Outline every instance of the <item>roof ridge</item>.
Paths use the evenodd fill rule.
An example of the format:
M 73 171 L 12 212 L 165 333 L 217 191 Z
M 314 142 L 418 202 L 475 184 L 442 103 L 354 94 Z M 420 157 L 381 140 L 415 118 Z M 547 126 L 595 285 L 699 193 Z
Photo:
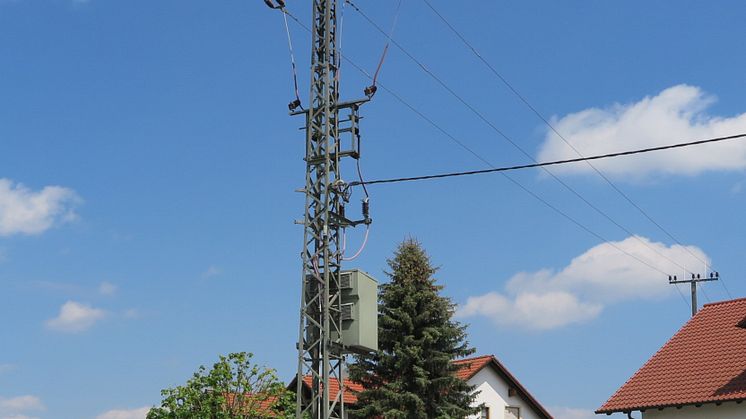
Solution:
M 721 305 L 730 303 L 734 303 L 744 301 L 746 301 L 746 297 L 744 297 L 740 298 L 721 301 L 708 303 L 704 304 L 703 307 Z
M 736 326 L 746 312 L 746 297 L 707 304 L 682 326 L 620 387 L 613 394 L 596 412 L 596 414 L 669 407 L 708 403 L 718 403 L 731 400 L 746 400 L 746 376 L 741 361 L 746 355 L 746 332 Z M 705 363 L 697 362 L 683 363 L 679 360 L 684 354 L 691 358 L 713 360 Z M 678 383 L 674 388 L 663 388 L 657 384 L 663 380 Z M 725 352 L 729 357 L 722 357 Z
M 458 359 L 451 361 L 454 362 L 465 362 L 472 361 L 480 359 L 489 358 L 495 358 L 495 356 L 491 354 L 487 355 L 482 355 L 473 357 Z

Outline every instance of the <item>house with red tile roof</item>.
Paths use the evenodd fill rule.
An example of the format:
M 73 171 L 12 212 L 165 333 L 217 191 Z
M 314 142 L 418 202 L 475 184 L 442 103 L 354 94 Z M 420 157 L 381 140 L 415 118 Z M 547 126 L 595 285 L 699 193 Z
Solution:
M 225 393 L 225 407 L 228 412 L 241 413 L 241 414 L 258 413 L 267 418 L 279 418 L 283 416 L 278 411 L 280 400 L 275 396 L 269 396 L 265 394 L 255 394 L 247 393 L 243 394 L 229 393 Z
M 694 316 L 607 401 L 595 413 L 602 414 L 641 412 L 644 419 L 692 419 L 696 418 L 719 419 L 746 418 L 746 361 L 746 298 L 706 305 Z
M 505 367 L 493 355 L 488 355 L 454 361 L 458 365 L 462 367 L 457 373 L 458 377 L 475 386 L 478 393 L 475 405 L 484 405 L 481 413 L 468 419 L 552 419 L 551 415 Z M 363 390 L 363 386 L 345 379 L 345 389 L 343 394 L 345 405 L 354 405 L 357 401 L 356 393 Z M 330 397 L 337 397 L 340 387 L 337 380 L 330 384 Z M 311 377 L 304 377 L 304 389 L 310 398 Z M 295 380 L 287 387 L 295 390 Z

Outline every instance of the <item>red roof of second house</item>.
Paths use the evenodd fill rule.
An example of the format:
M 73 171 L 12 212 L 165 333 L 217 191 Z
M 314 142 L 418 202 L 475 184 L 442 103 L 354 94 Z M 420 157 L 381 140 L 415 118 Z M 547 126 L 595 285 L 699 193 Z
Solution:
M 260 413 L 267 417 L 280 417 L 280 415 L 275 409 L 278 402 L 278 397 L 246 393 L 241 397 L 235 393 L 225 393 L 225 399 L 226 407 L 231 410 L 235 409 L 236 412 L 251 413 Z M 248 408 L 255 410 L 251 412 L 247 412 Z
M 692 405 L 714 402 L 746 400 L 746 330 L 742 323 L 746 318 L 746 298 L 706 305 L 688 322 L 595 413 L 625 412 L 675 406 Z
M 477 357 L 462 359 L 454 361 L 452 363 L 461 367 L 456 373 L 457 377 L 465 381 L 471 378 L 494 359 L 496 362 L 495 356 L 489 355 Z
M 470 379 L 487 366 L 493 367 L 498 374 L 513 388 L 517 391 L 526 402 L 534 408 L 541 418 L 552 419 L 551 415 L 505 367 L 492 355 L 488 355 L 457 360 L 452 362 L 461 367 L 456 373 L 457 377 L 465 381 Z M 357 393 L 363 391 L 363 386 L 348 379 L 345 379 L 344 403 L 354 405 L 357 401 Z M 339 385 L 338 380 L 330 380 L 330 398 L 336 398 L 339 391 Z M 312 377 L 306 375 L 303 380 L 304 385 L 308 388 L 312 387 Z M 291 389 L 294 386 L 295 380 L 290 385 Z
M 454 364 L 463 366 L 457 373 L 458 377 L 464 380 L 468 380 L 475 376 L 480 371 L 487 366 L 491 366 L 496 373 L 512 388 L 516 390 L 521 397 L 529 404 L 540 417 L 546 419 L 553 419 L 552 415 L 542 406 L 501 362 L 493 355 L 476 357 L 454 361 Z
M 348 379 L 345 379 L 345 390 L 343 394 L 345 404 L 354 404 L 357 402 L 357 398 L 356 394 L 363 390 L 363 386 Z M 340 388 L 338 379 L 331 379 L 329 386 L 329 395 L 330 399 L 335 399 L 338 395 Z M 305 376 L 303 379 L 304 385 L 311 389 L 313 383 L 311 376 Z
M 457 377 L 465 381 L 470 379 L 478 372 L 492 361 L 498 361 L 491 355 L 483 356 L 452 361 L 453 363 L 462 367 L 456 373 Z M 349 379 L 345 379 L 345 385 L 344 400 L 345 404 L 355 404 L 357 401 L 357 393 L 361 392 L 364 388 L 361 384 L 354 382 Z M 338 380 L 330 380 L 330 398 L 336 398 L 339 391 L 339 387 Z M 309 388 L 312 386 L 312 376 L 305 376 L 303 380 L 305 386 Z

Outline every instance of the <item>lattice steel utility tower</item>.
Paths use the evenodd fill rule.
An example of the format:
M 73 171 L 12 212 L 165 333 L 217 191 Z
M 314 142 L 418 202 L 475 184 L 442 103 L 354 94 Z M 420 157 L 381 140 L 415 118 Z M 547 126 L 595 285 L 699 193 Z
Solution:
M 348 102 L 339 102 L 339 69 L 341 56 L 338 50 L 337 15 L 338 0 L 313 0 L 313 10 L 310 101 L 307 109 L 290 114 L 306 116 L 306 141 L 305 152 L 306 174 L 304 190 L 305 204 L 302 286 L 299 331 L 296 418 L 300 419 L 308 412 L 313 419 L 344 418 L 343 388 L 332 399 L 330 382 L 342 383 L 344 354 L 346 349 L 342 340 L 342 311 L 340 275 L 343 252 L 341 245 L 341 229 L 370 222 L 367 212 L 367 201 L 363 205 L 364 220 L 352 221 L 345 217 L 344 205 L 349 199 L 349 186 L 341 177 L 341 161 L 359 158 L 359 106 L 371 98 Z M 303 383 L 305 377 L 311 377 L 311 398 L 303 407 Z M 350 136 L 349 144 L 340 136 Z M 340 121 L 340 113 L 344 113 L 344 119 Z

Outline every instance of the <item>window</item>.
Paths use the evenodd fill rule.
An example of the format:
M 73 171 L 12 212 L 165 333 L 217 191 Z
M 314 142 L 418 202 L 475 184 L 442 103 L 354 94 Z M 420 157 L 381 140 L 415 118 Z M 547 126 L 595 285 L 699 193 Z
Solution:
M 480 419 L 490 419 L 490 408 L 486 406 L 485 406 L 481 408 Z
M 520 411 L 519 407 L 515 407 L 507 406 L 505 408 L 505 419 L 520 419 Z

